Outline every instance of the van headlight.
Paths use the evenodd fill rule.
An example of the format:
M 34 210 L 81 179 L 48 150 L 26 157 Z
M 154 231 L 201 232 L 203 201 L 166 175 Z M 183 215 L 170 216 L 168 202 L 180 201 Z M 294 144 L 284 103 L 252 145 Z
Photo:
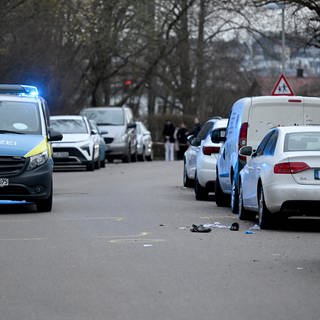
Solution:
M 33 156 L 29 157 L 29 164 L 27 168 L 27 170 L 32 170 L 42 165 L 47 162 L 48 158 L 48 153 L 49 152 L 45 151 L 44 152 L 37 154 Z

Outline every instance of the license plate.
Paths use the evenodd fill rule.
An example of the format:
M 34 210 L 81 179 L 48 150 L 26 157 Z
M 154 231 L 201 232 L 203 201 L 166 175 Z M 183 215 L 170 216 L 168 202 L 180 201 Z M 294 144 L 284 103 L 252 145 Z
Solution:
M 314 172 L 314 179 L 316 180 L 320 180 L 320 170 L 318 169 L 317 168 Z
M 9 185 L 9 179 L 7 178 L 0 178 L 0 187 L 4 187 Z
M 53 157 L 58 158 L 64 158 L 69 156 L 69 152 L 54 152 L 53 155 Z

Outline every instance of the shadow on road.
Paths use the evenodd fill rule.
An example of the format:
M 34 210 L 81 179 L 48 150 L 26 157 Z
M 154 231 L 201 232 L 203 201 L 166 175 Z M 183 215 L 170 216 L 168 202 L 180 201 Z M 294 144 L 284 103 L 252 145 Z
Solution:
M 291 217 L 278 229 L 280 230 L 287 231 L 291 231 L 298 232 L 296 231 L 305 232 L 320 232 L 320 218 L 316 217 L 315 218 L 297 217 Z
M 0 215 L 9 214 L 16 214 L 31 213 L 35 213 L 37 212 L 36 207 L 34 204 L 6 204 L 0 203 Z

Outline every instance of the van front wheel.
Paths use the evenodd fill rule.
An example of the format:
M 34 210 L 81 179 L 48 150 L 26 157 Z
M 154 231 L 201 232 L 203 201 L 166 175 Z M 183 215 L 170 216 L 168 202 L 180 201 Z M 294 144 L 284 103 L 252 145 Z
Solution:
M 218 172 L 217 170 L 217 174 L 215 186 L 215 197 L 216 205 L 219 207 L 228 207 L 230 203 L 230 197 L 229 195 L 224 193 L 222 190 L 219 179 Z
M 234 176 L 232 181 L 231 198 L 231 209 L 233 213 L 238 214 L 239 208 L 239 194 L 238 185 L 235 180 L 235 178 Z

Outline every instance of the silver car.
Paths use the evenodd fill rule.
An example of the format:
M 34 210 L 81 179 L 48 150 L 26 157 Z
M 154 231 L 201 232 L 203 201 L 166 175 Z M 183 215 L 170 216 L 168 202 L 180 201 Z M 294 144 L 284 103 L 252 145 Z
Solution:
M 263 139 L 256 150 L 252 150 L 251 146 L 242 147 L 239 152 L 241 156 L 245 156 L 250 157 L 244 167 L 240 172 L 239 205 L 239 219 L 245 219 L 252 218 L 258 213 L 260 228 L 267 228 L 275 222 L 274 217 L 282 217 L 306 215 L 319 216 L 320 200 L 320 126 L 290 126 L 286 127 L 278 127 L 271 130 Z
M 127 107 L 118 107 L 110 106 L 108 107 L 93 107 L 84 109 L 80 112 L 90 120 L 94 120 L 97 124 L 105 141 L 106 147 L 106 155 L 108 162 L 113 162 L 114 159 L 121 159 L 125 162 L 136 161 L 137 157 L 136 125 L 134 121 L 131 109 Z
M 136 124 L 137 144 L 137 156 L 139 161 L 145 161 L 143 160 L 152 161 L 153 159 L 153 151 L 152 146 L 153 144 L 151 134 L 150 132 L 141 121 L 137 121 Z

